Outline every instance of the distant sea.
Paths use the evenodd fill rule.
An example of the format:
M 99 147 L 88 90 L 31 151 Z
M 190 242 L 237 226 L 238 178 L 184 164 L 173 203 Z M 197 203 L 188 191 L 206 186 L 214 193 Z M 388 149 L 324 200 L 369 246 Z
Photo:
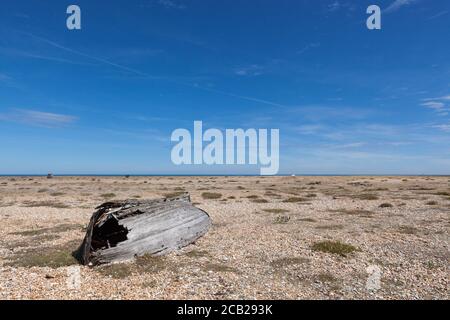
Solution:
M 197 176 L 202 177 L 207 177 L 211 176 L 224 177 L 230 176 L 231 177 L 271 177 L 269 176 L 264 176 L 256 174 L 51 174 L 55 177 L 70 177 L 74 176 L 79 177 L 123 177 L 127 176 L 134 177 L 193 177 Z M 372 177 L 394 176 L 402 177 L 406 176 L 415 177 L 450 177 L 450 174 L 278 174 L 277 176 L 300 176 L 306 177 L 311 176 L 322 177 L 331 177 L 336 176 L 349 177 L 353 176 L 358 177 L 367 177 L 374 176 Z M 0 174 L 0 177 L 46 177 L 48 174 Z

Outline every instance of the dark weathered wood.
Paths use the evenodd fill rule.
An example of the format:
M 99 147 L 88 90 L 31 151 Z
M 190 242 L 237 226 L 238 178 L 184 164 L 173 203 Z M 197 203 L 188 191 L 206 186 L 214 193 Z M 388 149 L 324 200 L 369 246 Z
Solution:
M 180 196 L 171 198 L 151 200 L 132 200 L 108 202 L 99 206 L 92 216 L 86 232 L 86 235 L 77 253 L 79 260 L 85 265 L 90 264 L 94 265 L 130 259 L 144 254 L 159 255 L 181 248 L 193 242 L 207 232 L 211 224 L 210 218 L 207 213 L 191 204 L 189 195 L 187 193 Z

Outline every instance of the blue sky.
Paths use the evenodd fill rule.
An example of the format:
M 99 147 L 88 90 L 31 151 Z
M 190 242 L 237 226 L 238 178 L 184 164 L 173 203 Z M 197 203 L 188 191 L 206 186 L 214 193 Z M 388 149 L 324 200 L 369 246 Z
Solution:
M 315 174 L 450 174 L 450 3 L 445 0 L 382 0 L 360 1 L 330 0 L 313 1 L 271 0 L 228 1 L 218 0 L 135 0 L 121 1 L 53 0 L 41 1 L 9 0 L 0 2 L 0 174 L 38 174 L 51 172 L 63 174 L 192 174 L 250 174 L 259 172 L 258 166 L 174 166 L 170 159 L 170 133 L 177 128 L 192 128 L 194 120 L 203 120 L 205 128 L 280 128 L 280 173 Z M 382 9 L 382 30 L 370 31 L 366 28 L 366 7 L 377 3 Z M 66 27 L 66 7 L 71 4 L 79 5 L 82 12 L 82 30 L 69 31 Z

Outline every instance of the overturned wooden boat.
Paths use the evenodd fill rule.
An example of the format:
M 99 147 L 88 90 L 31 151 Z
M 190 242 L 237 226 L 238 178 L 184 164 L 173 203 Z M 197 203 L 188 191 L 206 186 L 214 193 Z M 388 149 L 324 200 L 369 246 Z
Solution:
M 147 254 L 154 255 L 161 255 L 188 245 L 204 235 L 208 230 L 211 224 L 210 216 L 204 211 L 192 205 L 189 194 L 185 193 L 181 195 L 169 198 L 150 200 L 131 200 L 107 202 L 99 206 L 92 216 L 83 242 L 75 254 L 83 265 L 95 265 L 132 259 L 136 256 Z

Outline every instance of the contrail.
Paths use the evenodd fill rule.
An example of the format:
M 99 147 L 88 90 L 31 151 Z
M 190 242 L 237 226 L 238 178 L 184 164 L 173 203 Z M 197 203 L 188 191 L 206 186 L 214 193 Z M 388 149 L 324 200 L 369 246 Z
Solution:
M 113 62 L 109 60 L 90 55 L 80 51 L 72 49 L 50 40 L 33 34 L 19 31 L 18 32 L 48 44 L 49 45 L 67 52 L 90 59 L 94 60 L 101 63 L 109 65 L 118 69 L 132 73 L 146 78 L 155 79 L 162 79 L 161 77 L 157 77 L 139 70 L 135 69 Z M 248 101 L 255 102 L 272 106 L 281 107 L 285 108 L 286 106 L 278 103 L 266 100 L 256 98 L 252 97 L 244 96 L 220 90 L 187 83 L 168 79 L 163 79 L 163 80 L 177 84 L 209 92 L 215 93 Z

